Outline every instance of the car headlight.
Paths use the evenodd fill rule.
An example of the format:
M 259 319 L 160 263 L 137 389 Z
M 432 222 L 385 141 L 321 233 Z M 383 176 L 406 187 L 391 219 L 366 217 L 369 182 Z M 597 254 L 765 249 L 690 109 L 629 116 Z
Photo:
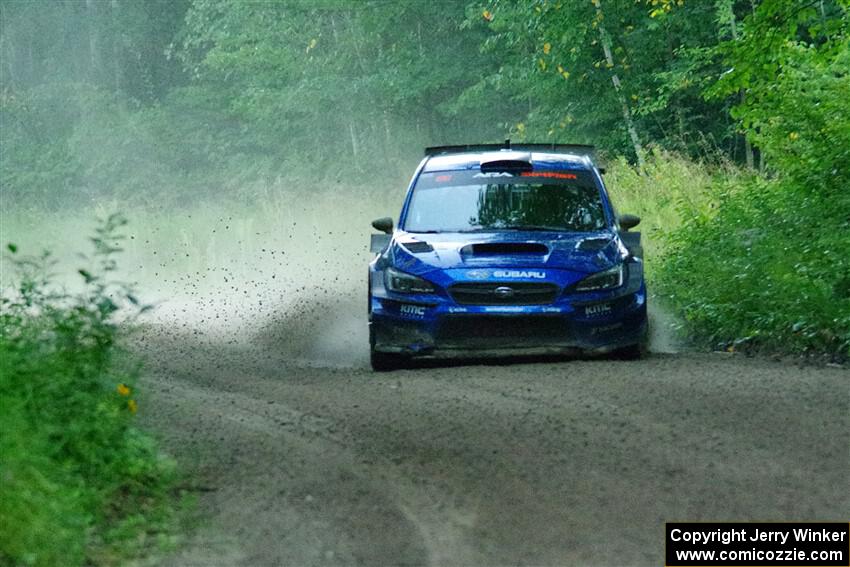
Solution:
M 399 271 L 393 268 L 389 268 L 384 271 L 385 286 L 390 291 L 398 293 L 434 293 L 435 289 L 434 285 L 427 281 L 419 277 Z
M 607 270 L 592 275 L 579 282 L 574 288 L 575 291 L 590 291 L 616 288 L 622 286 L 625 279 L 625 264 L 620 264 Z

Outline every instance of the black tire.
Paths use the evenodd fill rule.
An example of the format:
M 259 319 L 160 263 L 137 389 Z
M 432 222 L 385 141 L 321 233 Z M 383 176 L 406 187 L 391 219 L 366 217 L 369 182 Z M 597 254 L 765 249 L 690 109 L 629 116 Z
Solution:
M 622 360 L 638 360 L 646 357 L 649 352 L 649 323 L 648 321 L 641 335 L 638 343 L 617 349 L 612 352 L 614 358 Z
M 370 363 L 373 370 L 377 372 L 384 372 L 402 368 L 404 360 L 401 355 L 390 353 L 379 352 L 372 349 L 370 349 Z
M 638 343 L 621 348 L 619 348 L 613 352 L 614 358 L 617 358 L 621 360 L 640 360 L 641 358 L 645 358 L 649 350 L 649 326 L 647 325 Z
M 612 353 L 614 358 L 621 360 L 638 360 L 644 357 L 646 353 L 646 345 L 642 342 L 640 343 L 617 349 Z

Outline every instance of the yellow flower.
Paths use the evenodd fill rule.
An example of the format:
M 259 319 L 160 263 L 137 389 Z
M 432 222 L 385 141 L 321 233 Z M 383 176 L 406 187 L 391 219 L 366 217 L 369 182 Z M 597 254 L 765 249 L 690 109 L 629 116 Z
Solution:
M 127 403 L 128 408 L 131 413 L 135 414 L 137 411 L 138 407 L 136 401 L 132 399 L 129 399 Z
M 493 15 L 490 11 L 485 9 L 482 14 L 483 18 L 488 22 L 493 20 Z
M 121 395 L 122 396 L 127 396 L 131 393 L 131 389 L 123 383 L 119 383 L 116 389 L 117 393 Z
M 795 141 L 799 138 L 799 134 L 796 132 L 791 132 L 788 137 L 791 141 Z
M 551 45 L 549 42 L 545 42 L 543 46 L 543 50 L 544 54 L 549 54 L 551 50 Z

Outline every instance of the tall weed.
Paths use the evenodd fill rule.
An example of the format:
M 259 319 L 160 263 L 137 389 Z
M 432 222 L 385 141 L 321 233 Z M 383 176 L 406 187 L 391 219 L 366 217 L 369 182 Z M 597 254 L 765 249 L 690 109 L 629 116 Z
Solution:
M 7 244 L 6 264 L 18 270 L 18 284 L 15 290 L 3 290 L 0 318 L 0 450 L 0 560 L 13 565 L 70 565 L 115 563 L 150 545 L 149 535 L 159 535 L 171 516 L 170 491 L 176 477 L 174 464 L 161 456 L 152 440 L 133 426 L 133 418 L 140 402 L 136 391 L 137 365 L 118 345 L 122 326 L 148 308 L 137 300 L 130 286 L 114 281 L 115 257 L 121 250 L 123 217 L 113 214 L 98 227 L 93 242 L 92 268 L 78 270 L 85 286 L 72 295 L 53 286 L 49 253 L 39 257 L 21 256 L 15 244 Z

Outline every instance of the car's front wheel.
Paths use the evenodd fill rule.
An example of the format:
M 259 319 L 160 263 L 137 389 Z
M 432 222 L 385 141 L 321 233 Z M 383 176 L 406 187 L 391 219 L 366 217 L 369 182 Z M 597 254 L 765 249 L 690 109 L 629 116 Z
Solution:
M 380 352 L 375 349 L 375 340 L 374 329 L 370 323 L 369 330 L 370 364 L 373 370 L 381 372 L 397 369 L 403 366 L 405 359 L 403 355 L 394 353 Z
M 649 351 L 649 335 L 648 324 L 641 335 L 638 343 L 617 349 L 613 353 L 614 357 L 621 360 L 638 360 L 645 357 Z
M 639 343 L 637 344 L 620 348 L 613 351 L 613 357 L 620 360 L 638 360 L 644 357 L 647 351 L 645 343 Z

